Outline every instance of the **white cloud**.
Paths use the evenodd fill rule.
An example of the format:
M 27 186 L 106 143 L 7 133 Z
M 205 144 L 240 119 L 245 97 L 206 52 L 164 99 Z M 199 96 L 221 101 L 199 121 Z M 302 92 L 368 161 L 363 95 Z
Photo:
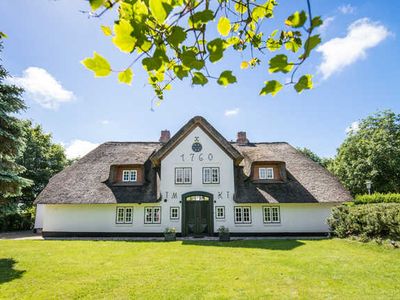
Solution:
M 323 24 L 319 27 L 317 28 L 319 28 L 319 32 L 323 32 L 326 31 L 326 30 L 335 19 L 335 17 L 334 17 L 330 16 L 332 17 L 327 17 L 323 20 Z
M 94 143 L 87 141 L 76 139 L 71 142 L 66 149 L 66 154 L 67 158 L 72 159 L 82 157 L 98 146 L 99 144 Z
M 342 5 L 338 7 L 339 12 L 341 12 L 343 14 L 353 14 L 355 11 L 355 7 L 354 7 L 350 4 L 345 4 L 347 5 Z
M 108 120 L 103 120 L 99 122 L 103 125 L 109 125 L 111 122 Z
M 57 109 L 61 103 L 66 102 L 72 101 L 75 97 L 72 91 L 65 90 L 60 82 L 59 82 L 50 74 L 44 69 L 36 67 L 30 67 L 23 71 L 22 77 L 11 77 L 6 80 L 11 83 L 22 87 L 34 101 L 38 102 L 42 106 L 49 109 Z
M 224 113 L 224 115 L 228 117 L 233 116 L 238 114 L 240 110 L 239 108 L 234 108 L 236 109 L 226 110 Z
M 345 129 L 345 133 L 347 134 L 354 133 L 358 132 L 360 128 L 359 127 L 359 121 L 355 121 L 353 122 L 352 122 L 350 126 Z
M 375 47 L 384 40 L 390 33 L 386 27 L 377 22 L 372 22 L 367 17 L 354 22 L 348 27 L 346 36 L 342 38 L 334 38 L 321 45 L 317 49 L 317 51 L 322 53 L 323 56 L 322 63 L 317 67 L 322 74 L 324 79 L 326 79 L 335 73 L 340 71 L 345 67 L 357 61 L 366 57 L 366 50 Z

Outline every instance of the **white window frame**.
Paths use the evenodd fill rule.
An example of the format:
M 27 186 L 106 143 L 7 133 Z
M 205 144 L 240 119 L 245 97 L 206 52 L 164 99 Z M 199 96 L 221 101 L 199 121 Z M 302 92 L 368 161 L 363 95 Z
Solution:
M 191 184 L 192 182 L 192 168 L 190 167 L 177 167 L 179 168 L 175 168 L 175 184 Z
M 259 179 L 274 179 L 274 169 L 271 167 L 263 167 L 259 168 Z
M 180 218 L 180 208 L 178 207 L 170 207 L 170 219 L 173 220 L 179 220 Z M 175 214 L 176 212 L 176 216 Z
M 137 170 L 131 169 L 127 170 L 123 170 L 122 175 L 122 181 L 125 182 L 137 182 Z M 127 179 L 125 179 L 125 177 L 126 175 Z
M 161 224 L 161 206 L 153 206 L 149 207 L 144 207 L 144 223 L 147 224 Z M 148 213 L 149 211 L 149 215 Z
M 249 206 L 235 206 L 234 209 L 234 223 L 237 224 L 250 224 L 252 223 L 251 212 L 251 207 Z
M 133 214 L 134 210 L 133 207 L 119 206 L 117 206 L 116 211 L 116 220 L 115 218 L 116 224 L 132 224 L 133 222 Z
M 203 184 L 219 184 L 220 182 L 220 168 L 218 167 L 203 167 Z M 206 173 L 208 173 L 207 175 L 206 177 Z M 216 175 L 216 177 L 213 176 Z
M 216 206 L 215 209 L 215 219 L 225 219 L 225 206 Z
M 277 224 L 281 223 L 280 208 L 279 206 L 267 206 L 263 207 L 263 219 L 265 224 Z

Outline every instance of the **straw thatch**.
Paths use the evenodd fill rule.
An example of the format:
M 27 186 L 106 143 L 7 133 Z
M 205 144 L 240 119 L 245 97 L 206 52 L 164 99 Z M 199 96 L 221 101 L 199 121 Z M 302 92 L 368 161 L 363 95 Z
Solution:
M 144 203 L 160 201 L 159 182 L 159 167 L 161 159 L 198 125 L 233 159 L 235 165 L 235 190 L 234 200 L 239 203 L 318 203 L 339 202 L 352 200 L 349 193 L 332 174 L 318 164 L 312 161 L 287 143 L 251 143 L 244 145 L 227 142 L 203 117 L 196 117 L 192 119 L 165 144 L 154 142 L 112 142 L 104 143 L 81 159 L 52 178 L 49 183 L 36 200 L 36 204 L 99 203 Z M 123 165 L 144 165 L 144 177 L 143 184 L 114 184 L 110 178 L 113 167 Z M 251 169 L 255 162 L 273 162 L 282 166 L 282 181 L 255 181 L 251 179 Z

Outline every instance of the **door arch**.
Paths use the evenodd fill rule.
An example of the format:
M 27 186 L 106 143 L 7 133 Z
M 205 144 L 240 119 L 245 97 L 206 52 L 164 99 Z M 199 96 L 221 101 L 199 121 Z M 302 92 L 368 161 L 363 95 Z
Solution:
M 197 236 L 212 235 L 214 234 L 213 217 L 213 194 L 207 192 L 199 191 L 192 191 L 194 192 L 189 192 L 182 195 L 182 235 L 185 236 L 192 235 Z

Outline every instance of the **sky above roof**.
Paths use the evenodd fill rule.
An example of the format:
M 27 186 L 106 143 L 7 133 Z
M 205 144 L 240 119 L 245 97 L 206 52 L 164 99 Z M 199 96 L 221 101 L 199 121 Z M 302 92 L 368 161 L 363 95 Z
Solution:
M 112 13 L 101 18 L 90 18 L 81 10 L 88 10 L 88 3 L 82 0 L 34 1 L 23 0 L 17 1 L 5 0 L 0 2 L 0 30 L 8 34 L 1 57 L 2 62 L 13 77 L 10 81 L 25 88 L 24 97 L 29 108 L 22 116 L 42 125 L 45 131 L 52 133 L 55 141 L 65 145 L 69 157 L 82 155 L 98 144 L 107 141 L 158 141 L 161 129 L 169 129 L 173 134 L 191 118 L 196 115 L 202 115 L 223 135 L 229 140 L 235 140 L 237 131 L 246 131 L 250 141 L 257 142 L 287 141 L 294 146 L 307 147 L 322 156 L 333 156 L 344 139 L 349 128 L 357 129 L 357 121 L 378 110 L 391 109 L 400 114 L 400 105 L 398 88 L 400 75 L 400 46 L 399 41 L 400 23 L 397 13 L 400 9 L 400 0 L 385 1 L 384 6 L 378 1 L 355 1 L 315 0 L 311 2 L 314 15 L 322 15 L 326 23 L 319 29 L 323 42 L 301 71 L 314 73 L 315 88 L 299 95 L 291 88 L 287 88 L 274 97 L 258 95 L 264 81 L 270 78 L 265 63 L 254 70 L 241 70 L 239 66 L 242 58 L 229 54 L 224 61 L 214 66 L 215 70 L 232 69 L 239 82 L 225 89 L 214 82 L 203 87 L 192 87 L 188 81 L 176 83 L 159 107 L 152 104 L 153 92 L 139 63 L 132 68 L 135 74 L 132 86 L 118 84 L 115 75 L 108 78 L 96 78 L 80 64 L 81 60 L 96 51 L 110 60 L 113 66 L 127 66 L 132 59 L 115 48 L 109 39 L 101 33 L 100 24 L 111 25 L 113 20 Z M 282 1 L 277 8 L 275 22 L 282 22 L 292 11 L 304 8 L 306 1 Z

